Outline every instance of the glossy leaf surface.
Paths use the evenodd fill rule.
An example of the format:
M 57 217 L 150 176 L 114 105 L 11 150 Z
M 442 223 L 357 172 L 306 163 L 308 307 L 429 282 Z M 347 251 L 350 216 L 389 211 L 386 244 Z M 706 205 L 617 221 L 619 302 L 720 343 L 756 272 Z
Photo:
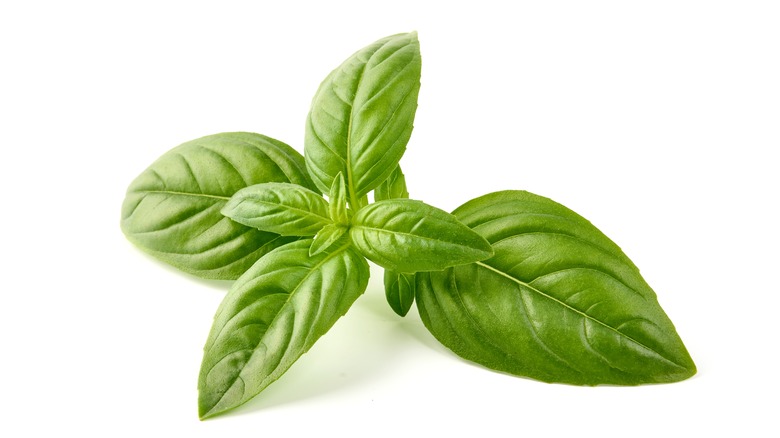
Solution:
M 323 227 L 331 223 L 328 203 L 322 196 L 315 192 L 299 185 L 287 183 L 265 183 L 247 187 L 237 192 L 221 210 L 224 215 L 239 223 L 264 231 L 275 233 L 284 236 L 313 236 Z
M 303 157 L 286 144 L 259 134 L 236 132 L 212 135 L 185 143 L 164 154 L 130 184 L 122 208 L 121 228 L 131 242 L 155 257 L 185 271 L 204 278 L 221 279 L 236 279 L 265 253 L 294 239 L 256 230 L 237 223 L 222 215 L 220 210 L 236 192 L 250 185 L 269 182 L 289 182 L 316 190 L 307 174 Z
M 414 302 L 415 294 L 415 274 L 400 273 L 390 270 L 385 270 L 384 275 L 384 284 L 387 302 L 397 315 L 404 317 L 408 312 Z
M 412 131 L 420 83 L 421 59 L 416 32 L 391 36 L 380 40 L 358 51 L 327 76 L 316 92 L 306 124 L 305 149 L 306 163 L 313 180 L 324 193 L 330 190 L 334 178 L 339 173 L 344 174 L 352 208 L 359 208 L 356 202 L 387 178 L 396 166 L 404 152 Z
M 211 332 L 206 343 L 199 381 L 199 413 L 201 418 L 211 417 L 245 403 L 277 379 L 330 328 L 366 289 L 369 272 L 366 260 L 347 245 L 323 252 L 313 257 L 309 257 L 310 238 L 283 246 L 267 254 L 237 280 L 218 309 Z
M 478 234 L 456 220 L 454 216 L 441 210 L 418 201 L 403 199 L 394 199 L 374 203 L 358 211 L 353 218 L 350 233 L 353 242 L 363 255 L 383 267 L 400 272 L 412 272 L 438 270 L 451 266 L 482 260 L 492 255 L 492 250 L 488 242 Z
M 695 374 L 696 368 L 673 325 L 657 302 L 656 295 L 643 279 L 636 267 L 616 245 L 585 219 L 559 204 L 527 192 L 514 191 L 493 193 L 468 202 L 453 213 L 493 244 L 495 256 L 487 260 L 434 273 L 417 274 L 417 304 L 423 321 L 436 338 L 459 355 L 492 368 L 544 381 L 585 385 L 608 384 L 628 385 L 680 381 Z

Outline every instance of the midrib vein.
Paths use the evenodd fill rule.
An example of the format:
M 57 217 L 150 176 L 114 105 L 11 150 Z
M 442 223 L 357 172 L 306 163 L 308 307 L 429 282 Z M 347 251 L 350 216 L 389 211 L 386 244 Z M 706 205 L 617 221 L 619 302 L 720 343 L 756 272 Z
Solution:
M 580 315 L 584 318 L 592 321 L 612 331 L 647 350 L 652 352 L 658 357 L 672 365 L 684 369 L 685 367 L 668 359 L 655 350 L 628 335 L 605 323 L 577 309 L 554 297 L 541 291 L 527 283 L 520 280 L 489 265 L 482 262 L 476 262 L 476 264 L 514 282 L 523 287 L 527 288 L 535 293 L 547 298 L 557 303 L 567 309 Z
M 350 112 L 348 126 L 346 144 L 347 187 L 349 192 L 350 203 L 353 209 L 359 208 L 358 198 L 354 188 L 352 165 L 351 147 L 352 129 L 353 121 L 355 117 L 355 100 L 353 97 Z M 368 60 L 364 63 L 359 75 L 355 89 L 355 95 L 356 97 L 364 76 L 367 65 L 374 53 L 372 53 Z
M 311 210 L 307 210 L 278 202 L 269 201 L 254 199 L 249 198 L 249 201 L 266 206 L 278 208 L 281 207 L 286 210 L 298 213 L 303 217 L 310 216 L 314 216 L 328 223 L 332 222 L 328 214 L 324 215 L 317 212 Z M 272 212 L 265 212 L 264 215 L 272 214 Z
M 479 249 L 455 242 L 446 241 L 432 237 L 400 231 L 393 231 L 381 228 L 378 228 L 365 225 L 353 225 L 352 229 L 368 231 L 372 231 L 378 234 L 400 235 L 433 242 L 437 242 L 445 246 L 452 247 L 453 249 L 462 248 L 466 248 L 477 251 L 481 251 Z
M 165 190 L 146 190 L 140 192 L 144 193 L 165 194 L 183 196 L 201 197 L 206 198 L 224 200 L 228 200 L 231 198 L 225 196 L 206 194 L 175 191 Z

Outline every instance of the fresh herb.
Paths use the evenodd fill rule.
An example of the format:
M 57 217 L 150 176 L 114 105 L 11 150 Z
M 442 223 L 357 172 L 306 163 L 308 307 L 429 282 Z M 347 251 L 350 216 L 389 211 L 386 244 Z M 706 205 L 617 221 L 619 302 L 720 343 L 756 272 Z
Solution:
M 629 385 L 680 381 L 693 375 L 696 369 L 676 331 L 636 267 L 613 242 L 581 216 L 548 199 L 522 191 L 497 192 L 468 202 L 451 214 L 410 198 L 399 163 L 412 131 L 420 83 L 421 60 L 416 32 L 385 37 L 354 54 L 325 78 L 313 100 L 306 126 L 304 157 L 285 144 L 256 133 L 223 133 L 185 143 L 162 156 L 130 185 L 123 207 L 121 226 L 129 240 L 159 259 L 202 278 L 236 279 L 218 310 L 206 346 L 199 379 L 199 417 L 210 418 L 245 403 L 277 379 L 337 321 L 366 289 L 369 273 L 367 259 L 385 268 L 384 280 L 388 304 L 403 317 L 416 300 L 424 324 L 438 340 L 461 356 L 491 368 L 544 381 L 584 385 L 610 384 Z

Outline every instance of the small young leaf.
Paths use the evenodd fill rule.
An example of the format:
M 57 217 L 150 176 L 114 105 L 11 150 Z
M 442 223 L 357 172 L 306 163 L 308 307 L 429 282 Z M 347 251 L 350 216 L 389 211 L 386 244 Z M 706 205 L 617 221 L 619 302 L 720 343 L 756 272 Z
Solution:
M 347 245 L 322 252 L 313 257 L 308 256 L 311 239 L 295 242 L 276 249 L 262 258 L 236 281 L 219 308 L 205 347 L 199 380 L 199 415 L 203 419 L 217 415 L 244 403 L 256 395 L 277 379 L 330 328 L 365 290 L 370 270 L 365 260 Z
M 402 317 L 406 315 L 414 302 L 415 292 L 415 274 L 399 273 L 386 269 L 384 273 L 384 283 L 387 301 L 396 314 Z
M 482 237 L 461 223 L 453 216 L 441 210 L 418 201 L 403 199 L 397 199 L 376 202 L 358 211 L 353 218 L 350 233 L 353 242 L 363 255 L 383 267 L 400 272 L 412 272 L 441 270 L 447 267 L 486 259 L 493 254 L 490 244 Z
M 212 135 L 185 143 L 164 154 L 130 184 L 122 208 L 121 229 L 130 241 L 153 256 L 182 270 L 203 278 L 218 279 L 235 279 L 248 269 L 257 259 L 271 250 L 295 239 L 253 229 L 234 222 L 221 214 L 220 210 L 237 191 L 253 184 L 272 182 L 288 182 L 316 190 L 307 173 L 303 157 L 286 144 L 259 134 L 239 132 Z
M 317 233 L 311 246 L 309 255 L 314 256 L 336 244 L 347 232 L 347 228 L 348 227 L 336 224 L 329 224 L 324 227 Z
M 357 52 L 327 76 L 320 86 L 313 100 L 306 124 L 305 149 L 306 164 L 314 181 L 323 192 L 329 190 L 337 174 L 342 173 L 345 178 L 351 206 L 356 210 L 360 208 L 357 204 L 361 198 L 385 180 L 395 167 L 403 154 L 412 131 L 420 83 L 421 61 L 417 34 L 413 32 L 391 36 L 380 40 Z
M 330 193 L 330 217 L 332 221 L 338 224 L 345 225 L 349 225 L 349 218 L 347 210 L 347 193 L 343 176 L 340 172 L 334 180 Z
M 656 295 L 643 279 L 636 267 L 615 244 L 584 218 L 554 201 L 527 192 L 510 191 L 490 194 L 465 203 L 453 213 L 494 245 L 495 256 L 487 260 L 438 272 L 417 274 L 416 301 L 424 324 L 439 341 L 462 357 L 495 369 L 544 381 L 584 385 L 610 384 L 629 385 L 680 381 L 695 374 L 696 368 L 672 323 L 657 302 Z
M 241 224 L 285 236 L 313 236 L 323 227 L 331 223 L 328 212 L 328 202 L 318 194 L 311 190 L 294 184 L 284 183 L 266 183 L 251 186 L 237 192 L 222 209 L 222 214 Z
M 409 194 L 406 183 L 404 174 L 402 173 L 400 165 L 395 167 L 395 169 L 388 177 L 388 178 L 374 190 L 374 200 L 378 201 L 401 198 L 408 198 Z

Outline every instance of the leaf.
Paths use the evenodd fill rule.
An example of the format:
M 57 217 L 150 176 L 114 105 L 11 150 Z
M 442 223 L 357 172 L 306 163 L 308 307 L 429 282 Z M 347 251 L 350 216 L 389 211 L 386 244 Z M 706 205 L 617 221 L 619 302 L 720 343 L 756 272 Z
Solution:
M 340 172 L 334 180 L 333 185 L 330 191 L 330 200 L 329 204 L 330 210 L 330 217 L 332 221 L 338 224 L 345 225 L 349 225 L 349 217 L 347 209 L 347 193 L 343 176 Z
M 415 288 L 415 280 L 413 274 L 401 274 L 392 270 L 385 270 L 384 277 L 385 294 L 388 303 L 395 313 L 402 317 L 406 315 L 414 302 Z M 400 198 L 408 198 L 409 196 L 404 175 L 399 164 L 386 180 L 375 189 L 374 194 L 375 201 L 379 201 Z
M 331 223 L 328 202 L 319 194 L 309 189 L 295 184 L 285 183 L 264 183 L 247 187 L 237 192 L 221 210 L 222 214 L 241 224 L 285 236 L 313 236 L 323 227 Z
M 121 228 L 129 240 L 146 252 L 163 261 L 199 277 L 215 279 L 236 279 L 265 253 L 294 239 L 245 227 L 223 216 L 219 211 L 237 191 L 250 185 L 269 182 L 289 182 L 316 190 L 307 174 L 303 157 L 284 143 L 259 134 L 236 132 L 212 135 L 185 143 L 164 154 L 130 184 L 122 208 Z
M 310 249 L 309 255 L 313 256 L 329 248 L 333 245 L 340 241 L 341 238 L 346 235 L 348 227 L 336 224 L 329 224 L 320 230 L 315 237 Z M 348 240 L 343 244 L 349 244 Z
M 629 385 L 680 381 L 695 374 L 696 368 L 673 325 L 657 302 L 656 295 L 642 278 L 637 268 L 619 248 L 588 221 L 570 210 L 548 199 L 523 191 L 507 191 L 490 194 L 468 202 L 453 214 L 492 243 L 496 255 L 487 260 L 438 272 L 417 274 L 417 303 L 423 322 L 437 339 L 460 356 L 495 369 L 544 381 L 584 385 L 610 384 Z
M 330 328 L 365 290 L 370 270 L 365 260 L 347 245 L 309 257 L 310 238 L 285 245 L 267 254 L 237 280 L 218 309 L 205 349 L 199 380 L 199 415 L 203 419 L 217 415 L 244 403 L 256 395 L 277 379 Z
M 397 273 L 391 270 L 385 270 L 384 275 L 384 283 L 387 301 L 391 308 L 400 316 L 405 316 L 410 309 L 414 301 L 415 293 L 415 275 L 406 273 Z
M 331 188 L 333 180 L 340 171 L 344 175 L 351 205 L 356 210 L 360 199 L 386 179 L 396 166 L 404 152 L 412 131 L 420 83 L 421 60 L 416 31 L 384 38 L 360 50 L 327 76 L 320 86 L 313 100 L 306 124 L 305 147 L 306 164 L 316 185 L 324 192 Z
M 374 192 L 374 197 L 375 201 L 379 201 L 384 200 L 400 198 L 408 198 L 409 194 L 406 183 L 404 174 L 403 174 L 399 164 L 383 183 L 376 188 Z
M 366 257 L 385 268 L 401 272 L 414 272 L 440 270 L 450 266 L 482 260 L 492 255 L 492 250 L 487 241 L 464 225 L 457 221 L 455 217 L 441 210 L 418 201 L 403 199 L 396 199 L 376 202 L 358 211 L 353 218 L 349 234 L 355 246 Z

